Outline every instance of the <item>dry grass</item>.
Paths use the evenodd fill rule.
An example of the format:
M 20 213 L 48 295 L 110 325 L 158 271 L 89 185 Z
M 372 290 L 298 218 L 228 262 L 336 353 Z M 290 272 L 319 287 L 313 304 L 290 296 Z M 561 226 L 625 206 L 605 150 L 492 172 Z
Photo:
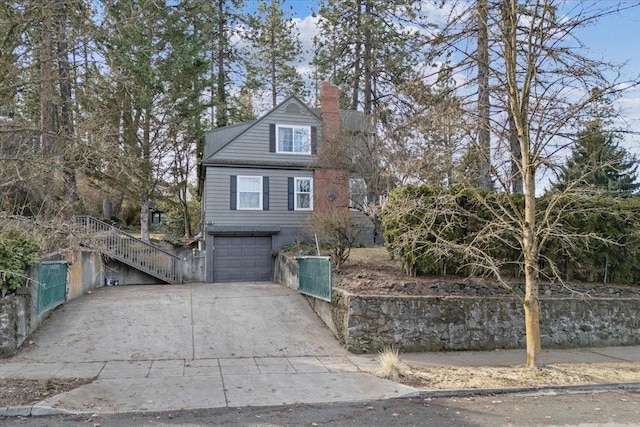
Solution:
M 393 347 L 385 347 L 379 354 L 378 360 L 380 365 L 377 372 L 378 376 L 395 381 L 399 379 L 402 374 L 400 367 L 400 362 L 399 351 Z
M 640 363 L 577 363 L 575 364 L 556 364 L 534 369 L 523 366 L 495 367 L 482 366 L 478 367 L 435 367 L 410 369 L 402 379 L 403 383 L 425 389 L 486 389 L 557 386 L 640 382 Z
M 399 260 L 392 260 L 388 251 L 385 247 L 379 246 L 368 248 L 352 248 L 349 258 L 345 264 L 347 266 L 352 266 L 363 267 L 372 266 L 377 268 L 390 269 L 394 269 L 400 272 L 401 270 L 401 264 Z

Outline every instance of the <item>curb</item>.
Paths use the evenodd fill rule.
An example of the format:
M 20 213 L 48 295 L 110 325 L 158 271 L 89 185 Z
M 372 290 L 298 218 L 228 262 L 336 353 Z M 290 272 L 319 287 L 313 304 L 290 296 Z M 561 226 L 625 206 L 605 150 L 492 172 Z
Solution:
M 33 405 L 29 405 L 5 407 L 0 407 L 0 416 L 12 417 L 23 416 L 21 417 L 36 416 L 65 415 L 74 415 L 78 413 L 63 409 L 47 406 L 36 404 Z
M 577 385 L 555 386 L 522 387 L 514 388 L 486 389 L 469 389 L 447 390 L 419 390 L 419 398 L 467 397 L 472 396 L 478 396 L 533 393 L 536 394 L 543 394 L 564 393 L 568 394 L 575 393 L 602 392 L 614 390 L 640 390 L 640 382 L 634 382 L 630 383 L 614 383 L 592 384 Z
M 512 388 L 488 389 L 426 390 L 419 390 L 407 393 L 399 397 L 401 399 L 409 399 L 420 398 L 425 399 L 455 397 L 486 396 L 491 395 L 522 394 L 545 394 L 602 392 L 615 390 L 634 391 L 640 391 L 640 382 L 634 382 L 630 383 L 612 383 L 557 386 L 524 387 Z M 82 413 L 44 405 L 35 404 L 31 405 L 4 407 L 0 407 L 0 417 L 16 417 L 64 415 L 76 415 Z

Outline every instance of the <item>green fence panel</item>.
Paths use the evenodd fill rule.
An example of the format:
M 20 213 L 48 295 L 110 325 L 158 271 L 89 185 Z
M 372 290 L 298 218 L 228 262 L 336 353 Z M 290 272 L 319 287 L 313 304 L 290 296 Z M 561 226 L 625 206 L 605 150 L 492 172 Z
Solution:
M 299 269 L 298 277 L 299 281 L 299 291 L 304 294 L 326 301 L 331 302 L 332 298 L 332 284 L 331 261 L 330 257 L 310 256 L 298 257 Z
M 37 309 L 38 314 L 62 304 L 65 300 L 67 280 L 67 269 L 68 265 L 66 261 L 48 261 L 46 262 L 41 262 L 38 267 Z

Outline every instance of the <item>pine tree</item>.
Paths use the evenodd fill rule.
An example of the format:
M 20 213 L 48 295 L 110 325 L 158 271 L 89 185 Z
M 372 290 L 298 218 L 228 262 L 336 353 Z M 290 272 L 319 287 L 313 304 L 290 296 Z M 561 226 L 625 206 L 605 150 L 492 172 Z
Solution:
M 566 165 L 562 167 L 558 182 L 553 186 L 557 189 L 563 191 L 570 189 L 585 193 L 604 193 L 611 196 L 624 196 L 634 194 L 640 187 L 640 183 L 637 182 L 637 160 L 627 152 L 627 150 L 620 146 L 616 135 L 602 129 L 601 120 L 592 120 L 586 124 L 585 128 L 578 133 L 576 141 Z
M 12 117 L 15 113 L 15 96 L 18 91 L 18 87 L 19 67 L 18 63 L 19 55 L 18 49 L 21 43 L 20 37 L 24 29 L 24 19 L 20 10 L 13 4 L 9 2 L 3 2 L 0 6 L 0 25 L 3 29 L 3 37 L 0 37 L 0 119 Z
M 405 85 L 405 92 L 413 96 L 412 108 L 415 113 L 404 117 L 396 132 L 398 142 L 393 147 L 389 147 L 394 153 L 395 172 L 405 180 L 433 185 L 443 185 L 450 186 L 454 183 L 462 181 L 475 183 L 479 181 L 477 172 L 473 174 L 461 171 L 471 165 L 461 165 L 461 161 L 465 160 L 463 153 L 467 144 L 471 146 L 467 150 L 477 148 L 477 144 L 468 142 L 467 133 L 471 126 L 467 122 L 469 118 L 462 108 L 462 99 L 456 92 L 455 83 L 450 69 L 446 63 L 440 67 L 436 83 L 431 86 L 421 83 L 413 83 L 411 90 Z M 476 162 L 479 157 L 475 149 L 473 158 Z M 404 133 L 400 138 L 400 131 Z
M 245 85 L 240 89 L 235 102 L 230 111 L 230 121 L 233 123 L 238 123 L 256 120 L 258 117 L 254 109 L 254 98 L 251 90 Z
M 426 19 L 421 14 L 419 2 L 408 0 L 322 0 L 318 13 L 317 35 L 314 40 L 315 47 L 314 62 L 317 80 L 327 80 L 340 87 L 340 103 L 343 108 L 362 111 L 367 117 L 368 128 L 377 130 L 367 135 L 366 144 L 358 145 L 358 156 L 354 161 L 354 173 L 365 179 L 372 200 L 379 200 L 388 190 L 390 180 L 386 174 L 395 167 L 389 162 L 404 158 L 397 152 L 407 152 L 406 120 L 415 116 L 415 93 L 407 93 L 415 87 L 424 88 L 424 62 L 423 48 L 426 44 L 426 32 L 417 31 L 415 23 Z
M 248 78 L 247 86 L 252 89 L 269 93 L 271 107 L 275 107 L 280 98 L 292 94 L 305 98 L 304 83 L 302 78 L 295 66 L 302 53 L 302 46 L 292 17 L 283 10 L 285 0 L 261 0 L 255 15 L 251 17 L 248 35 L 252 50 L 247 63 Z
M 6 129 L 0 130 L 0 134 L 27 144 L 25 140 L 31 138 L 34 158 L 27 159 L 26 150 L 21 150 L 22 161 L 15 165 L 1 165 L 0 169 L 16 172 L 23 184 L 20 190 L 30 195 L 22 201 L 26 204 L 41 205 L 35 211 L 51 216 L 61 214 L 68 220 L 74 212 L 78 201 L 76 178 L 78 142 L 75 126 L 77 115 L 84 107 L 77 101 L 81 91 L 78 84 L 83 68 L 77 63 L 75 53 L 80 50 L 92 27 L 92 13 L 90 5 L 85 0 L 61 0 L 53 2 L 38 0 L 18 0 L 0 5 L 0 25 L 3 29 L 3 34 L 0 38 L 0 115 L 5 121 Z M 35 180 L 18 170 L 30 162 L 37 163 L 40 175 L 47 178 L 46 185 L 42 186 L 39 179 Z
M 346 108 L 363 111 L 368 115 L 379 115 L 389 113 L 394 96 L 400 96 L 402 92 L 401 87 L 405 82 L 415 79 L 417 66 L 423 58 L 420 54 L 420 48 L 425 42 L 423 34 L 416 30 L 413 24 L 423 18 L 419 14 L 419 5 L 409 0 L 344 0 L 326 1 L 321 2 L 318 14 L 318 35 L 315 40 L 316 50 L 314 60 L 319 79 L 327 79 L 341 88 L 342 104 Z
M 210 14 L 212 19 L 206 27 L 205 33 L 209 34 L 209 48 L 213 67 L 211 77 L 212 109 L 215 108 L 215 115 L 212 110 L 211 120 L 215 127 L 223 127 L 231 124 L 229 120 L 231 105 L 231 87 L 234 80 L 233 74 L 238 71 L 240 60 L 237 48 L 232 41 L 237 34 L 237 30 L 245 20 L 245 16 L 241 11 L 244 5 L 244 0 L 215 0 Z M 210 7 L 203 1 L 203 11 Z
M 101 94 L 105 107 L 96 112 L 108 120 L 110 125 L 102 135 L 101 145 L 111 147 L 109 162 L 97 165 L 95 172 L 99 178 L 139 203 L 141 215 L 141 232 L 143 240 L 148 240 L 150 210 L 154 201 L 159 195 L 159 185 L 170 179 L 180 193 L 174 196 L 186 200 L 186 182 L 190 167 L 189 157 L 194 153 L 193 144 L 202 137 L 201 115 L 205 108 L 199 97 L 203 91 L 208 64 L 204 40 L 205 34 L 197 29 L 204 28 L 199 11 L 180 6 L 168 7 L 146 0 L 123 0 L 111 2 L 105 9 L 103 26 L 104 30 L 99 46 L 109 68 Z M 189 225 L 185 223 L 185 234 L 190 234 Z

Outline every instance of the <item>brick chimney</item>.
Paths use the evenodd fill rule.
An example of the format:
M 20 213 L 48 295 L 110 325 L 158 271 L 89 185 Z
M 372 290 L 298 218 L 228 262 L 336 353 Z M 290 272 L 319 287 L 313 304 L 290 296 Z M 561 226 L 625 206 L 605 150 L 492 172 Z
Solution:
M 348 205 L 348 172 L 341 167 L 345 159 L 343 159 L 341 143 L 339 96 L 339 89 L 326 81 L 322 83 L 320 94 L 320 101 L 322 125 L 322 135 L 319 153 L 319 168 L 314 170 L 314 211 L 319 212 L 331 211 L 337 209 L 346 209 Z
M 320 101 L 322 125 L 322 146 L 326 154 L 338 151 L 337 145 L 340 132 L 340 119 L 339 96 L 339 89 L 325 80 L 322 84 L 320 94 Z

